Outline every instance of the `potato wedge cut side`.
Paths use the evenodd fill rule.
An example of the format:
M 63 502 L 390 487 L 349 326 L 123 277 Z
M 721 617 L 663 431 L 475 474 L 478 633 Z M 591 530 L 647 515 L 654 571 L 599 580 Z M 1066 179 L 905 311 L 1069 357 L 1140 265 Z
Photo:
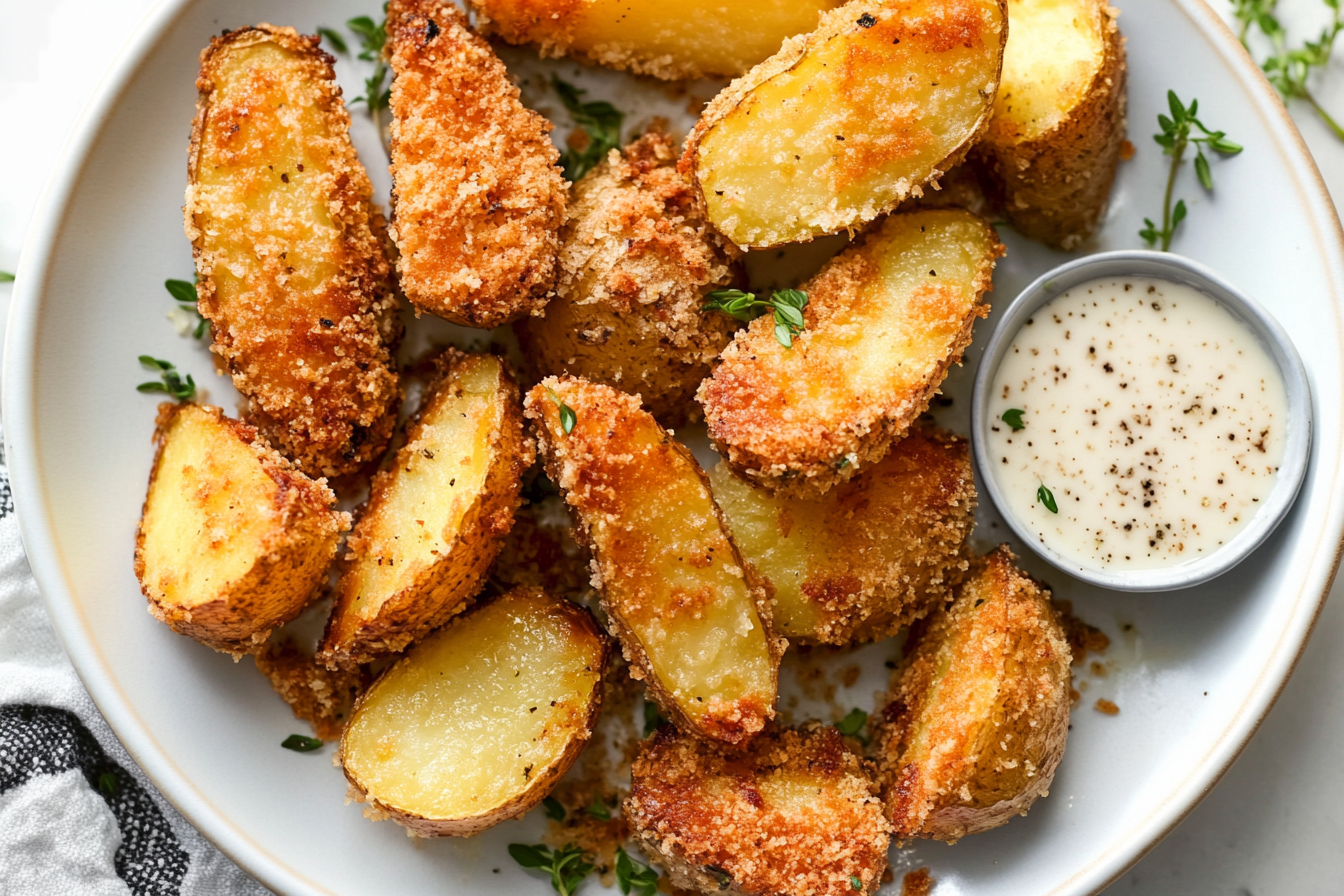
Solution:
M 465 354 L 449 348 L 438 360 L 441 376 L 408 429 L 406 440 L 392 462 L 375 477 L 369 499 L 347 543 L 348 554 L 319 658 L 330 667 L 368 661 L 379 655 L 398 651 L 460 611 L 478 591 L 513 522 L 523 474 L 535 458 L 532 442 L 524 433 L 518 387 L 499 357 Z
M 349 474 L 378 458 L 394 427 L 401 394 L 392 356 L 400 331 L 387 254 L 385 223 L 372 202 L 371 185 L 348 136 L 350 122 L 332 66 L 334 60 L 318 47 L 318 37 L 299 36 L 293 29 L 261 25 L 216 36 L 201 56 L 197 110 L 191 138 L 184 217 L 196 261 L 200 312 L 212 323 L 213 351 L 226 362 L 235 386 L 249 401 L 249 414 L 276 447 L 312 476 Z
M 565 219 L 566 181 L 556 164 L 560 155 L 547 136 L 552 126 L 538 114 L 521 106 L 519 90 L 490 46 L 468 29 L 465 16 L 454 5 L 438 0 L 391 0 L 387 7 L 387 49 L 393 76 L 390 99 L 393 236 L 399 250 L 397 265 L 403 292 L 416 307 L 465 326 L 489 328 L 542 310 L 557 278 L 558 231 Z
M 1005 53 L 1002 79 L 986 138 L 974 149 L 973 160 L 991 185 L 990 194 L 1011 224 L 1024 235 L 1064 249 L 1074 249 L 1091 234 L 1104 214 L 1125 135 L 1127 70 L 1124 41 L 1117 26 L 1118 12 L 1104 0 L 1008 0 L 1012 29 Z
M 219 408 L 195 404 L 161 405 L 157 449 L 136 541 L 135 571 L 152 614 L 176 631 L 236 657 L 259 649 L 274 628 L 296 617 L 314 597 L 332 561 L 340 534 L 349 527 L 349 515 L 334 510 L 335 497 L 323 480 L 313 481 L 268 445 L 253 426 L 225 417 Z
M 711 222 L 740 247 L 770 247 L 855 228 L 889 211 L 960 161 L 987 124 L 998 85 L 1008 27 L 1005 0 L 854 0 L 823 15 L 816 32 L 788 40 L 778 53 L 731 85 L 708 105 L 687 142 L 682 167 L 692 176 L 705 201 Z
M 916 426 L 883 460 L 815 500 L 780 497 L 742 481 L 722 462 L 709 473 L 716 501 L 722 509 L 735 543 L 772 593 L 774 623 L 783 636 L 808 642 L 841 645 L 885 638 L 951 599 L 953 589 L 969 567 L 968 538 L 973 527 L 976 494 L 967 441 L 944 431 Z
M 1008 546 L 1001 546 L 983 559 L 949 608 L 922 621 L 911 634 L 904 666 L 896 672 L 884 706 L 871 722 L 888 812 L 898 838 L 920 837 L 951 841 L 1004 824 L 1047 792 L 1066 746 L 1070 702 L 1070 649 L 1047 591 L 1016 568 Z
M 980 299 L 990 288 L 994 262 L 1003 250 L 992 227 L 970 212 L 949 209 L 919 211 L 891 216 L 859 242 L 835 258 L 801 289 L 808 294 L 804 330 L 788 349 L 776 341 L 771 317 L 757 318 L 724 352 L 714 374 L 698 391 L 713 441 L 735 470 L 757 484 L 791 496 L 816 497 L 880 459 L 921 414 L 970 340 L 973 321 L 989 312 Z
M 544 56 L 572 56 L 595 65 L 668 80 L 739 76 L 777 51 L 784 39 L 814 30 L 821 12 L 838 6 L 844 0 L 741 0 L 727 5 L 719 0 L 680 0 L 674 4 L 649 0 L 470 0 L 484 34 L 500 37 L 512 44 L 535 44 Z
M 824 894 L 876 893 L 887 867 L 889 831 L 870 764 L 846 749 L 837 730 L 813 723 L 801 729 L 776 729 L 755 739 L 743 753 L 729 754 L 716 745 L 704 744 L 665 725 L 646 743 L 633 765 L 631 794 L 624 807 L 635 837 L 649 857 L 666 869 L 674 886 L 710 893 L 793 896 Z
M 341 761 L 353 795 L 371 804 L 373 818 L 389 817 L 418 836 L 468 836 L 526 812 L 545 797 L 573 763 L 591 735 L 599 712 L 609 643 L 586 608 L 539 591 L 520 589 L 478 606 L 416 645 L 373 684 L 356 706 L 341 742 Z
M 643 679 L 652 698 L 679 727 L 710 739 L 738 745 L 758 733 L 774 715 L 780 658 L 785 643 L 773 636 L 766 594 L 727 535 L 703 473 L 692 456 L 640 408 L 638 400 L 606 386 L 575 379 L 551 377 L 530 390 L 525 411 L 534 424 L 551 479 L 559 485 L 576 523 L 576 533 L 594 552 L 594 582 L 635 677 Z
M 733 283 L 739 274 L 741 252 L 709 226 L 695 200 L 691 186 L 675 167 L 676 153 L 668 135 L 654 130 L 625 147 L 617 161 L 605 160 L 576 185 L 568 221 L 562 234 L 561 269 L 556 298 L 547 305 L 545 317 L 519 320 L 514 328 L 537 378 L 566 373 L 639 395 L 659 422 L 675 427 L 700 414 L 693 394 L 736 329 L 736 322 L 727 316 L 703 311 L 704 297 L 710 290 Z

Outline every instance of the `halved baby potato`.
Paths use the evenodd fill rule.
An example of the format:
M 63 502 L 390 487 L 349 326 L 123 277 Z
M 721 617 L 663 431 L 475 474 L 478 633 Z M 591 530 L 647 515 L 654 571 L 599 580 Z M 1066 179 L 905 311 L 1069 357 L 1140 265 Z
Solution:
M 559 485 L 576 523 L 576 536 L 592 549 L 595 585 L 635 678 L 644 680 L 650 696 L 681 729 L 711 739 L 737 745 L 757 734 L 774 715 L 780 658 L 786 643 L 773 635 L 766 593 L 729 538 L 705 477 L 694 458 L 641 408 L 639 400 L 607 386 L 567 377 L 550 377 L 529 391 L 525 413 L 535 424 L 550 478 Z
M 741 480 L 722 462 L 709 473 L 715 497 L 724 514 L 734 541 L 771 591 L 775 626 L 791 640 L 840 645 L 891 637 L 902 627 L 944 604 L 969 567 L 968 538 L 973 527 L 976 495 L 967 441 L 952 434 L 929 427 L 914 427 L 883 460 L 815 500 L 781 497 Z
M 329 668 L 368 661 L 379 655 L 399 651 L 464 608 L 467 601 L 477 593 L 510 528 L 520 500 L 521 476 L 534 460 L 534 446 L 524 432 L 518 387 L 501 359 L 491 355 L 465 354 L 449 347 L 436 361 L 441 374 L 409 426 L 404 444 L 392 460 L 373 480 L 370 497 L 347 543 L 346 563 L 319 657 Z
M 385 672 L 360 699 L 341 740 L 341 761 L 354 797 L 371 805 L 365 814 L 378 820 L 389 817 L 418 836 L 468 836 L 526 812 L 543 799 L 571 766 L 594 730 L 601 702 L 601 682 L 610 644 L 587 609 L 537 590 L 519 589 L 479 605 L 420 642 Z
M 225 417 L 220 409 L 200 404 L 161 404 L 156 437 L 158 447 L 136 540 L 135 571 L 151 613 L 171 628 L 217 650 L 238 656 L 260 649 L 273 629 L 297 616 L 317 593 L 335 554 L 340 534 L 349 527 L 349 515 L 335 510 L 335 496 L 322 480 L 314 481 L 269 446 L 253 426 Z
M 697 391 L 713 441 L 735 470 L 753 482 L 791 496 L 817 496 L 881 459 L 921 414 L 970 341 L 973 322 L 989 312 L 980 299 L 990 288 L 995 259 L 1004 252 L 995 232 L 984 220 L 964 210 L 938 209 L 894 215 L 834 259 L 801 288 L 808 296 L 804 330 L 788 348 L 777 342 L 772 317 L 759 317 L 726 348 L 714 373 Z
M 1005 53 L 1002 78 L 988 130 L 971 157 L 986 175 L 992 198 L 1013 227 L 1026 236 L 1065 249 L 1073 249 L 1091 234 L 1105 212 L 1126 131 L 1126 69 L 1124 42 L 1117 25 L 1118 12 L 1104 0 L 1008 0 L 1012 29 Z
M 903 667 L 896 672 L 884 706 L 871 722 L 888 812 L 898 838 L 918 837 L 952 841 L 1002 825 L 1046 794 L 1064 751 L 1069 725 L 1071 652 L 1048 591 L 1016 568 L 1008 546 L 1001 546 L 984 558 L 950 607 L 927 618 L 912 630 Z
M 736 0 L 732 4 L 716 0 L 679 0 L 673 4 L 656 0 L 469 0 L 477 13 L 478 26 L 484 34 L 498 36 L 513 44 L 536 44 L 543 56 L 572 56 L 594 64 L 667 80 L 738 76 L 775 53 L 786 38 L 815 29 L 819 13 L 839 5 L 844 0 Z
M 634 836 L 649 857 L 666 869 L 674 886 L 707 893 L 722 892 L 744 896 L 844 896 L 876 893 L 886 870 L 890 828 L 886 820 L 870 765 L 846 748 L 837 730 L 812 723 L 800 730 L 778 729 L 758 736 L 742 753 L 729 753 L 663 726 L 643 748 L 633 765 L 631 794 L 624 807 Z
M 689 138 L 681 164 L 701 191 L 712 223 L 740 247 L 768 247 L 852 229 L 888 212 L 959 162 L 987 125 L 998 85 L 1008 27 L 1005 0 L 853 0 L 823 15 L 816 32 L 787 40 L 778 53 L 732 84 L 708 105 Z

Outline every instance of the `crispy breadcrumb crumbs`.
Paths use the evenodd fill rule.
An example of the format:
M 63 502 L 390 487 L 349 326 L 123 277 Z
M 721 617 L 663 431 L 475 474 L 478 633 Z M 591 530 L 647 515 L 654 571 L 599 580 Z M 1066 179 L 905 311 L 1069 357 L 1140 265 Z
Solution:
M 1119 715 L 1120 709 L 1116 703 L 1104 698 L 1099 698 L 1095 703 L 1094 707 L 1097 711 L 1110 716 Z
M 287 638 L 277 643 L 270 643 L 255 655 L 256 666 L 267 678 L 276 692 L 290 707 L 296 717 L 310 724 L 318 738 L 324 741 L 338 740 L 349 717 L 355 701 L 369 683 L 370 676 L 363 666 L 332 672 L 316 663 L 313 656 L 297 646 L 292 639 Z
M 901 896 L 929 896 L 932 892 L 935 881 L 932 877 L 927 866 L 905 873 L 902 880 Z
M 414 306 L 466 326 L 490 328 L 529 314 L 540 314 L 553 289 L 557 273 L 558 232 L 566 217 L 566 181 L 556 164 L 560 155 L 547 137 L 552 126 L 538 114 L 521 106 L 519 90 L 490 46 L 468 29 L 465 16 L 453 5 L 437 0 L 392 0 L 387 8 L 387 50 L 393 73 L 390 102 L 393 193 L 393 236 L 400 253 L 397 263 L 402 289 Z
M 801 729 L 774 730 L 757 738 L 740 754 L 703 744 L 664 725 L 646 745 L 633 765 L 631 795 L 625 806 L 633 832 L 644 851 L 667 870 L 673 884 L 705 891 L 758 896 L 849 896 L 875 893 L 887 865 L 889 829 L 868 763 L 847 749 L 836 730 L 813 723 Z
M 679 425 L 700 412 L 692 397 L 737 327 L 729 316 L 701 310 L 708 292 L 739 280 L 741 252 L 708 224 L 688 180 L 676 171 L 676 150 L 667 134 L 654 130 L 611 155 L 576 185 L 562 239 L 557 297 L 547 307 L 545 317 L 523 319 L 514 327 L 537 378 L 566 372 L 640 395 L 654 416 L 667 425 Z

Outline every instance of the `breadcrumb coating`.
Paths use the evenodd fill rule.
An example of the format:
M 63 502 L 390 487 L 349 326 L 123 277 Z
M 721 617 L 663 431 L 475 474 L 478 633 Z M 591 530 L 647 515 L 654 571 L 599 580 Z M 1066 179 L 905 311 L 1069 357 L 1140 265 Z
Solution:
M 491 47 L 468 29 L 465 16 L 453 5 L 435 0 L 391 0 L 387 8 L 387 50 L 393 74 L 390 99 L 393 236 L 400 253 L 397 264 L 403 291 L 416 308 L 466 326 L 491 328 L 529 314 L 540 314 L 553 289 L 557 273 L 558 232 L 566 217 L 566 181 L 556 164 L 560 155 L 549 139 L 550 122 L 521 105 L 519 91 Z
M 699 414 L 692 395 L 736 330 L 736 322 L 726 315 L 702 311 L 705 294 L 738 279 L 742 253 L 708 224 L 689 181 L 676 170 L 676 149 L 667 134 L 653 130 L 607 158 L 576 185 L 562 239 L 557 297 L 547 306 L 545 317 L 523 319 L 514 326 L 536 377 L 567 373 L 640 395 L 651 412 L 665 425 L 678 425 Z
M 800 730 L 784 729 L 761 735 L 741 754 L 697 741 L 664 725 L 645 746 L 632 768 L 632 791 L 624 807 L 637 840 L 648 855 L 667 870 L 674 886 L 746 896 L 849 896 L 875 893 L 886 870 L 890 831 L 867 763 L 846 748 L 837 730 L 812 723 Z
M 337 740 L 350 716 L 355 701 L 369 683 L 369 675 L 365 667 L 353 667 L 345 670 L 331 671 L 316 663 L 312 655 L 298 647 L 292 639 L 287 638 L 277 643 L 270 643 L 255 655 L 256 668 L 265 675 L 278 695 L 289 705 L 296 717 L 310 724 L 318 738 L 324 741 Z
M 201 54 L 197 109 L 191 137 L 184 221 L 196 261 L 200 312 L 212 323 L 213 351 L 224 361 L 237 389 L 249 400 L 249 418 L 310 476 L 333 476 L 354 472 L 381 454 L 393 427 L 400 394 L 392 353 L 400 334 L 383 220 L 371 201 L 371 187 L 348 136 L 349 120 L 328 54 L 318 49 L 319 38 L 264 24 L 216 36 Z
M 1069 712 L 1070 650 L 1047 590 L 1016 568 L 1012 553 L 1004 544 L 983 558 L 950 607 L 919 622 L 909 634 L 906 663 L 896 673 L 882 709 L 871 722 L 887 809 L 897 838 L 922 837 L 951 841 L 1000 826 L 1047 793 L 1066 745 Z

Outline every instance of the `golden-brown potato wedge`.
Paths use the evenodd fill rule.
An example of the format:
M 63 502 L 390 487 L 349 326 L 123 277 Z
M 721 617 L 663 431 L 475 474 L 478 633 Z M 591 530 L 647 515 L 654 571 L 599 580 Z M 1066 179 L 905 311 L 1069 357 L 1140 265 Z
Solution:
M 981 298 L 990 288 L 995 259 L 1004 252 L 992 227 L 970 212 L 949 209 L 918 211 L 893 216 L 833 260 L 801 288 L 808 294 L 804 330 L 789 349 L 777 342 L 772 317 L 758 318 L 725 350 L 713 375 L 698 391 L 713 441 L 735 470 L 757 484 L 795 497 L 817 496 L 879 460 L 921 414 L 970 340 L 973 321 L 989 312 Z
M 529 314 L 540 314 L 553 288 L 557 272 L 558 232 L 565 219 L 566 182 L 556 163 L 560 155 L 548 138 L 551 125 L 538 114 L 521 106 L 519 90 L 490 46 L 467 28 L 465 16 L 452 4 L 438 0 L 392 0 L 387 8 L 387 49 L 393 74 L 390 102 L 393 193 L 393 235 L 400 253 L 397 263 L 403 292 L 416 307 L 466 326 L 490 328 Z
M 253 426 L 225 417 L 219 408 L 193 404 L 160 406 L 158 445 L 136 541 L 135 571 L 151 613 L 176 631 L 236 657 L 259 649 L 273 629 L 297 616 L 314 597 L 332 561 L 340 534 L 349 527 L 349 515 L 334 510 L 335 497 L 323 480 L 313 481 L 268 445 Z
M 968 447 L 965 440 L 943 431 L 917 426 L 878 463 L 816 500 L 780 497 L 742 481 L 722 462 L 709 474 L 716 501 L 721 507 L 735 543 L 772 593 L 774 623 L 780 633 L 792 640 L 839 645 L 884 638 L 945 603 L 969 566 L 967 539 L 973 527 L 976 495 Z
M 692 176 L 707 205 L 710 222 L 740 247 L 767 247 L 853 229 L 889 211 L 960 161 L 988 123 L 1008 33 L 1005 0 L 855 0 L 824 14 L 816 32 L 788 40 L 777 54 L 732 84 L 708 105 L 687 142 L 681 166 Z
M 354 472 L 381 454 L 395 424 L 400 394 L 391 352 L 401 328 L 391 285 L 384 220 L 371 201 L 371 185 L 348 137 L 349 121 L 329 56 L 318 48 L 318 38 L 301 36 L 292 29 L 262 25 L 216 36 L 201 54 L 197 109 L 191 138 L 184 217 L 196 261 L 200 312 L 212 322 L 213 350 L 227 365 L 235 386 L 249 401 L 248 417 L 311 477 Z
M 800 730 L 784 729 L 761 735 L 741 754 L 728 754 L 720 747 L 704 744 L 663 725 L 633 763 L 631 794 L 624 807 L 632 832 L 646 853 L 667 870 L 673 885 L 707 893 L 718 892 L 748 896 L 847 896 L 876 893 L 887 867 L 889 831 L 870 765 L 846 748 L 837 730 L 814 723 Z
M 365 814 L 378 819 L 389 817 L 418 836 L 468 836 L 525 813 L 545 797 L 574 762 L 593 731 L 599 712 L 609 643 L 586 608 L 542 592 L 520 589 L 478 606 L 415 646 L 373 684 L 357 704 L 341 742 L 341 760 L 354 797 L 372 804 Z
M 651 697 L 679 727 L 706 738 L 737 745 L 757 734 L 774 715 L 780 658 L 786 643 L 772 635 L 767 594 L 729 539 L 706 478 L 689 451 L 672 439 L 632 396 L 578 379 L 550 377 L 531 390 L 526 398 L 526 415 L 534 422 L 550 478 L 559 485 L 576 521 L 576 534 L 593 552 L 594 581 L 634 677 L 644 680 Z
M 557 296 L 547 307 L 545 317 L 520 320 L 514 328 L 537 377 L 568 373 L 639 395 L 656 418 L 666 425 L 677 426 L 700 412 L 693 399 L 696 387 L 710 372 L 712 363 L 731 339 L 736 323 L 729 316 L 702 311 L 705 293 L 735 281 L 741 252 L 709 226 L 687 180 L 676 171 L 674 146 L 666 135 L 655 130 L 604 161 L 577 184 L 563 236 Z
M 573 56 L 589 63 L 667 80 L 738 76 L 775 53 L 786 38 L 815 29 L 819 13 L 838 6 L 844 0 L 749 0 L 725 3 L 720 0 L 678 0 L 675 4 L 653 0 L 469 0 L 477 13 L 478 27 L 486 34 L 500 37 L 513 44 L 536 44 L 544 57 Z
M 425 399 L 393 461 L 374 478 L 369 499 L 346 545 L 349 550 L 319 658 L 330 667 L 368 661 L 376 656 L 400 650 L 465 607 L 465 602 L 477 593 L 508 532 L 518 505 L 522 474 L 534 460 L 534 445 L 524 431 L 518 388 L 502 360 L 491 355 L 465 354 L 449 347 L 438 359 L 440 377 Z
M 990 194 L 1009 222 L 1024 235 L 1064 249 L 1073 249 L 1091 234 L 1105 212 L 1125 133 L 1126 73 L 1124 42 L 1116 23 L 1118 12 L 1104 0 L 1008 0 L 1012 29 L 1005 53 L 1002 78 L 988 130 L 972 156 L 991 185 Z
M 325 742 L 339 739 L 356 700 L 370 682 L 366 667 L 358 666 L 332 672 L 316 662 L 311 653 L 298 647 L 291 638 L 269 644 L 255 654 L 256 667 L 267 678 L 276 692 L 290 707 L 296 717 L 310 724 L 318 738 Z
M 906 645 L 907 661 L 895 674 L 885 705 L 872 721 L 886 804 L 897 838 L 920 837 L 951 841 L 1002 825 L 1047 793 L 1066 744 L 1070 701 L 1070 650 L 1048 592 L 1016 568 L 1010 550 L 1003 545 L 984 558 L 950 607 L 918 623 Z

